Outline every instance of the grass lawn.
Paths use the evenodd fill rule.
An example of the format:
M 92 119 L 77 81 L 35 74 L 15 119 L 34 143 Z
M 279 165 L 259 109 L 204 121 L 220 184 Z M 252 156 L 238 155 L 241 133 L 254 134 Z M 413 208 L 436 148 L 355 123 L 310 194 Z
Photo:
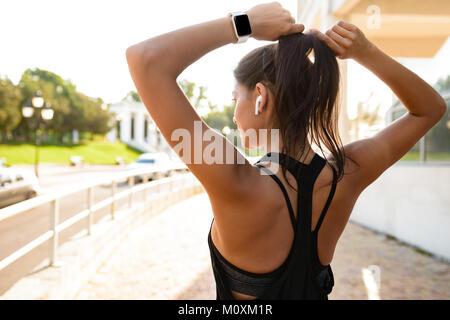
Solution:
M 450 153 L 440 152 L 434 152 L 432 153 L 430 152 L 426 154 L 426 161 L 450 161 Z M 420 161 L 420 153 L 418 152 L 408 152 L 402 157 L 400 161 Z
M 127 163 L 134 162 L 141 152 L 130 147 L 123 143 L 117 142 L 93 141 L 75 145 L 54 145 L 56 144 L 41 145 L 39 151 L 39 162 L 63 163 L 68 164 L 71 156 L 83 156 L 84 163 L 95 164 L 115 164 L 115 157 L 121 157 Z M 21 164 L 33 164 L 35 157 L 35 146 L 32 144 L 23 144 L 0 144 L 0 158 L 5 158 L 8 165 Z
M 115 157 L 121 157 L 127 163 L 135 161 L 141 152 L 126 145 L 126 144 L 119 142 L 93 141 L 81 144 L 73 145 L 44 144 L 40 146 L 40 162 L 62 163 L 69 164 L 70 156 L 82 156 L 85 163 L 94 164 L 115 164 Z M 6 143 L 8 144 L 0 144 L 0 158 L 5 158 L 8 165 L 21 164 L 34 164 L 35 152 L 35 146 L 31 144 Z M 427 161 L 450 161 L 450 153 L 431 153 L 427 154 Z M 419 161 L 420 157 L 418 152 L 409 152 L 399 161 Z M 261 151 L 257 152 L 251 149 L 252 152 L 248 152 L 248 156 L 262 156 Z

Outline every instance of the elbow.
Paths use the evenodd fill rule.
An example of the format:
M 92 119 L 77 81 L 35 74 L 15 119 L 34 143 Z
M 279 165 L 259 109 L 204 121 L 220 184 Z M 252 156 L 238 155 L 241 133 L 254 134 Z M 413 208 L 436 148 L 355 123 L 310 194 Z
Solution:
M 137 55 L 137 48 L 136 50 L 135 46 L 131 46 L 126 49 L 126 58 L 128 63 L 131 63 L 129 62 L 133 60 L 132 59 Z
M 153 54 L 148 51 L 150 50 L 145 50 L 138 44 L 130 46 L 126 50 L 126 59 L 128 64 L 130 68 L 134 68 L 136 67 L 141 68 L 139 69 L 146 68 L 149 64 L 149 63 L 153 58 Z
M 438 101 L 437 106 L 438 104 L 437 111 L 438 109 L 437 115 L 438 113 L 438 121 L 439 121 L 445 116 L 447 109 L 447 105 L 445 100 L 442 96 L 438 96 L 441 98 Z
M 134 66 L 137 64 L 141 64 L 143 61 L 143 55 L 142 51 L 139 47 L 138 45 L 132 45 L 126 49 L 126 58 L 127 62 L 130 67 Z

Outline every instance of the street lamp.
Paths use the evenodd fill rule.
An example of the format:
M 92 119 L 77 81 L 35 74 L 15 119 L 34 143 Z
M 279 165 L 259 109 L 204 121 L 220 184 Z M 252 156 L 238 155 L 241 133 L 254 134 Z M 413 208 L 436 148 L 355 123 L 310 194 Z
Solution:
M 40 91 L 38 90 L 34 95 L 32 99 L 32 104 L 35 108 L 39 108 L 43 107 L 44 103 L 44 100 L 42 96 Z
M 22 113 L 25 118 L 29 118 L 30 117 L 33 115 L 34 109 L 32 105 L 31 105 L 28 101 L 22 109 Z
M 42 123 L 41 118 L 44 120 L 43 122 L 53 119 L 54 110 L 50 106 L 50 104 L 45 104 L 44 98 L 42 96 L 40 91 L 38 89 L 31 100 L 31 105 L 28 101 L 22 108 L 22 115 L 26 118 L 31 118 L 35 113 L 35 123 L 36 121 L 35 130 L 35 146 L 36 144 L 35 153 L 35 175 L 39 178 L 38 168 L 39 158 L 40 135 L 41 123 Z
M 51 107 L 50 104 L 46 104 L 41 111 L 41 117 L 45 120 L 51 120 L 53 117 L 54 111 Z
M 227 135 L 231 133 L 231 129 L 227 126 L 225 126 L 224 128 L 223 126 L 222 133 L 225 135 Z

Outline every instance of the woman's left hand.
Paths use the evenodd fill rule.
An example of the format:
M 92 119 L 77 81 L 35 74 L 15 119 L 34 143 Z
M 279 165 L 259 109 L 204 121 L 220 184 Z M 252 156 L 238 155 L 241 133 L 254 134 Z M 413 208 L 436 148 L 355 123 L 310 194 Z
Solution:
M 289 34 L 302 32 L 305 28 L 303 24 L 296 24 L 294 16 L 293 18 L 289 11 L 283 8 L 279 2 L 270 2 L 272 3 L 261 4 L 257 5 L 245 12 L 248 15 L 252 31 L 251 37 L 255 38 L 257 40 L 277 41 L 280 36 Z

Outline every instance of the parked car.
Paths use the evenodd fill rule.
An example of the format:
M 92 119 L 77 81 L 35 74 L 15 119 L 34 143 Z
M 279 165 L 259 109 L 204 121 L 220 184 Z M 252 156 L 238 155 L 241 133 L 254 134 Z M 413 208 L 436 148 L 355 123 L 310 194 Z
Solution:
M 18 202 L 32 198 L 40 194 L 41 192 L 36 175 L 31 170 L 12 168 L 0 167 L 0 209 Z
M 179 166 L 181 168 L 176 169 L 175 172 L 185 172 L 189 171 L 189 169 L 185 163 L 181 160 L 179 156 L 175 155 L 172 155 L 171 158 L 171 163 L 175 165 L 175 166 Z
M 168 177 L 171 173 L 168 167 L 171 165 L 172 161 L 167 153 L 159 152 L 157 153 L 145 153 L 140 155 L 136 161 L 128 165 L 128 169 L 131 170 L 146 168 L 150 170 L 155 169 L 161 169 L 160 171 L 152 174 L 149 174 L 148 177 L 149 180 L 153 180 L 162 177 Z M 135 176 L 135 184 L 143 181 L 143 177 L 139 175 L 140 176 Z

